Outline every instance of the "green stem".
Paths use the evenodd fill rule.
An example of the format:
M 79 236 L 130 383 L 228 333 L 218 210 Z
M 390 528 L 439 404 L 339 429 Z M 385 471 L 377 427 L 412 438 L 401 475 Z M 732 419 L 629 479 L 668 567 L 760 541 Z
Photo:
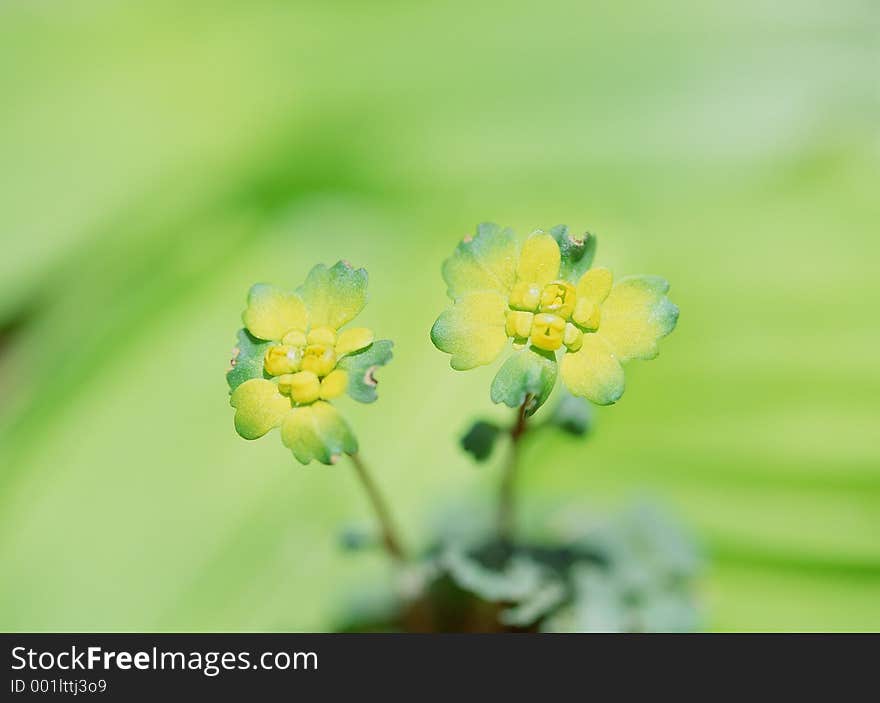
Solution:
M 520 456 L 520 441 L 527 431 L 527 408 L 532 399 L 528 395 L 517 411 L 517 419 L 510 431 L 511 444 L 506 462 L 503 469 L 499 495 L 497 526 L 499 538 L 505 542 L 511 543 L 515 529 L 515 485 Z
M 398 536 L 393 519 L 386 503 L 370 473 L 359 454 L 352 454 L 350 457 L 356 472 L 367 494 L 370 503 L 376 515 L 381 530 L 383 545 L 395 562 L 405 561 L 405 554 Z

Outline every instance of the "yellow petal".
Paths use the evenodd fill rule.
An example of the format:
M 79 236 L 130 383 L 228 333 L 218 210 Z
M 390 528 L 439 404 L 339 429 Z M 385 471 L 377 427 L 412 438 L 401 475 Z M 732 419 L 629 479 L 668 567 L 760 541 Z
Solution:
M 354 454 L 357 450 L 357 442 L 346 422 L 337 411 L 329 403 L 318 401 L 312 405 L 295 408 L 286 415 L 281 430 L 283 442 L 301 463 L 308 464 L 314 459 L 326 464 L 334 463 L 342 453 Z
M 634 359 L 652 359 L 658 355 L 658 340 L 671 332 L 676 325 L 679 313 L 678 308 L 665 296 L 670 286 L 664 279 L 652 276 L 630 276 L 622 279 L 616 284 L 602 306 L 599 333 L 608 343 L 621 363 Z
M 374 340 L 374 334 L 370 329 L 361 327 L 362 328 L 351 328 L 340 333 L 336 343 L 335 350 L 337 357 L 341 357 L 368 347 Z
M 606 268 L 598 267 L 589 270 L 582 276 L 578 282 L 576 291 L 578 299 L 584 298 L 599 303 L 603 302 L 608 296 L 612 288 L 613 277 L 611 271 Z
M 531 235 L 526 241 L 520 256 L 517 272 L 517 280 L 521 282 L 533 283 L 543 287 L 558 277 L 560 263 L 560 251 L 556 241 L 551 235 L 539 232 Z
M 616 402 L 624 392 L 624 375 L 622 367 L 607 343 L 598 334 L 586 334 L 583 338 L 583 344 L 578 352 L 564 354 L 561 364 L 561 374 L 563 381 L 572 394 L 583 397 L 599 405 L 607 405 Z
M 495 292 L 481 292 L 467 295 L 456 302 L 453 307 L 441 314 L 431 330 L 431 339 L 437 348 L 452 355 L 450 363 L 455 370 L 465 370 L 491 363 L 503 349 L 507 341 L 507 335 L 505 331 L 507 303 L 504 297 Z
M 247 308 L 243 315 L 243 323 L 252 335 L 260 339 L 278 341 L 292 330 L 305 330 L 308 322 L 308 314 L 305 304 L 297 294 L 287 292 L 269 284 L 256 284 L 249 290 Z
M 281 423 L 286 413 L 291 411 L 290 399 L 282 395 L 275 384 L 265 379 L 250 379 L 236 388 L 231 395 L 230 402 L 236 410 L 234 421 L 237 432 L 246 439 L 257 439 Z

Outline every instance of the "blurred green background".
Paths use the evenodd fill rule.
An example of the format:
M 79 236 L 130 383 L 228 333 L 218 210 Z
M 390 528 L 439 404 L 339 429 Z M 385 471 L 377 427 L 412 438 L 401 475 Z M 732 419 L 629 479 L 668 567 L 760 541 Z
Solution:
M 702 590 L 707 627 L 718 630 L 880 630 L 880 485 L 878 323 L 880 112 L 880 9 L 872 0 L 711 3 L 687 0 L 659 3 L 159 2 L 5 0 L 0 7 L 0 422 L 0 628 L 7 630 L 306 630 L 331 628 L 343 602 L 386 578 L 382 555 L 347 556 L 337 548 L 341 527 L 371 518 L 349 467 L 296 466 L 276 434 L 251 444 L 234 435 L 224 375 L 247 288 L 258 279 L 295 287 L 315 262 L 347 258 L 371 273 L 371 301 L 361 320 L 397 343 L 395 362 L 382 371 L 379 404 L 344 407 L 413 544 L 424 544 L 435 520 L 467 496 L 473 511 L 488 510 L 498 467 L 474 467 L 455 442 L 474 416 L 505 416 L 487 397 L 493 369 L 454 374 L 427 334 L 446 302 L 439 264 L 478 222 L 493 219 L 522 233 L 561 222 L 599 234 L 598 262 L 620 273 L 657 273 L 669 278 L 682 320 L 655 363 L 632 363 L 623 401 L 597 413 L 598 432 L 587 442 L 544 434 L 526 450 L 543 466 L 524 470 L 523 489 L 531 505 L 568 500 L 601 512 L 621 506 L 636 492 L 657 495 L 696 533 L 711 557 Z

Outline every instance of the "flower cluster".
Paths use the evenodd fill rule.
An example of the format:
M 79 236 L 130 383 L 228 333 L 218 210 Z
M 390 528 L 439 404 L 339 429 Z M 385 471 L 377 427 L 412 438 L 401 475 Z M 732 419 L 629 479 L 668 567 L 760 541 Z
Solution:
M 302 464 L 307 464 L 314 459 L 326 464 L 332 463 L 343 453 L 354 454 L 358 447 L 356 438 L 331 401 L 347 393 L 357 401 L 368 403 L 377 399 L 374 369 L 390 361 L 392 343 L 387 340 L 375 341 L 373 332 L 364 327 L 341 329 L 361 312 L 366 302 L 367 272 L 341 261 L 330 268 L 320 264 L 312 269 L 303 285 L 295 292 L 288 292 L 267 284 L 256 284 L 250 290 L 243 316 L 244 328 L 238 332 L 238 341 L 227 377 L 231 392 L 230 402 L 235 409 L 235 428 L 244 439 L 257 439 L 280 425 L 282 441 Z
M 658 355 L 658 340 L 674 330 L 679 309 L 665 297 L 670 285 L 656 276 L 627 276 L 614 283 L 612 273 L 606 268 L 591 268 L 596 240 L 590 234 L 581 239 L 570 236 L 566 227 L 559 226 L 546 233 L 537 230 L 520 247 L 514 232 L 491 223 L 479 225 L 476 236 L 466 238 L 443 266 L 443 274 L 453 306 L 440 315 L 431 331 L 432 342 L 442 351 L 451 354 L 451 367 L 460 371 L 492 363 L 510 343 L 515 351 L 503 364 L 492 383 L 491 399 L 517 408 L 528 400 L 528 412 L 534 412 L 548 397 L 555 383 L 558 369 L 570 392 L 602 406 L 616 402 L 624 392 L 623 363 L 633 359 L 651 359 Z

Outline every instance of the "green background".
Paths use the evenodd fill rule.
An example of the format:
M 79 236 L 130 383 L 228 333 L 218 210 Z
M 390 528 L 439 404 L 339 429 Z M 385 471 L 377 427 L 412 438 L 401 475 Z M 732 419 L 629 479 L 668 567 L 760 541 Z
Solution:
M 710 561 L 701 585 L 707 627 L 719 630 L 880 630 L 880 521 L 878 216 L 880 12 L 871 0 L 834 2 L 494 3 L 330 2 L 6 2 L 0 6 L 0 423 L 0 627 L 9 630 L 303 630 L 331 628 L 347 599 L 360 597 L 388 577 L 380 554 L 346 555 L 337 546 L 341 527 L 370 521 L 349 466 L 301 468 L 273 435 L 251 444 L 235 436 L 223 377 L 247 288 L 257 279 L 295 287 L 313 264 L 345 258 L 370 270 L 372 298 L 361 320 L 398 345 L 375 406 L 342 405 L 414 545 L 451 511 L 488 511 L 498 467 L 475 467 L 455 444 L 472 418 L 507 416 L 487 399 L 493 368 L 456 374 L 428 340 L 428 329 L 446 303 L 439 264 L 480 220 L 493 220 L 525 232 L 561 222 L 599 234 L 598 263 L 621 273 L 658 273 L 668 278 L 682 319 L 655 362 L 630 364 L 623 401 L 597 413 L 598 432 L 586 443 L 547 433 L 527 447 L 523 489 L 531 506 L 567 501 L 602 513 L 646 492 L 665 502 L 704 544 Z

